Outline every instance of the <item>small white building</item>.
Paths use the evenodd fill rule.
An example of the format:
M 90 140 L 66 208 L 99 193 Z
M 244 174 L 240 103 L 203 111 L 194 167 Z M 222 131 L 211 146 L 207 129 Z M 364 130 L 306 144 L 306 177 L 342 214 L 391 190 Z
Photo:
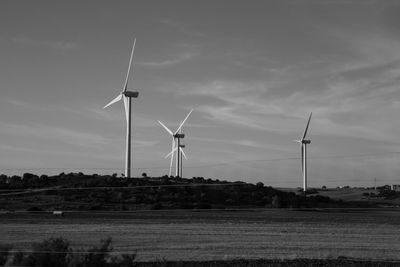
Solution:
M 394 191 L 400 192 L 400 184 L 392 184 L 391 186 L 391 190 Z
M 64 217 L 64 212 L 62 211 L 53 211 L 53 215 L 57 217 Z

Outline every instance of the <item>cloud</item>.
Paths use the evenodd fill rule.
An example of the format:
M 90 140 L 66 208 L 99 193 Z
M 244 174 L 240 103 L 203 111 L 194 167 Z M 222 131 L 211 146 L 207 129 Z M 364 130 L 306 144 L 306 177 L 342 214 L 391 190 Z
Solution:
M 268 143 L 263 139 L 262 139 L 258 141 L 246 139 L 235 139 L 223 138 L 219 138 L 195 137 L 191 136 L 190 139 L 192 141 L 196 141 L 208 143 L 216 143 L 219 145 L 224 144 L 228 144 L 231 149 L 229 153 L 233 153 L 236 154 L 237 150 L 233 147 L 239 145 L 237 146 L 242 146 L 250 148 L 257 148 L 262 150 L 277 151 L 282 152 L 289 153 L 293 152 L 293 149 L 283 146 L 280 144 L 272 143 Z M 219 146 L 218 149 L 221 149 L 221 146 Z M 212 147 L 216 147 L 214 144 Z
M 9 98 L 2 98 L 0 101 L 1 102 L 5 104 L 9 104 L 13 106 L 15 106 L 21 108 L 31 108 L 32 106 L 32 105 L 26 102 L 19 100 L 17 100 Z
M 40 47 L 44 47 L 53 49 L 58 50 L 65 50 L 63 51 L 70 50 L 74 50 L 78 48 L 79 47 L 76 43 L 72 42 L 61 41 L 57 41 L 39 40 L 27 37 L 21 36 L 13 38 L 15 39 L 12 40 L 16 43 L 29 46 Z
M 65 128 L 61 127 L 57 127 L 42 125 L 35 125 L 37 126 L 22 124 L 12 124 L 8 123 L 0 122 L 1 127 L 0 132 L 6 134 L 11 134 L 15 136 L 29 136 L 30 138 L 34 137 L 44 139 L 48 139 L 60 141 L 69 144 L 81 146 L 95 146 L 109 143 L 113 141 L 98 134 L 89 133 Z
M 205 35 L 204 33 L 190 29 L 185 25 L 183 24 L 168 18 L 163 18 L 165 19 L 160 20 L 160 24 L 161 23 L 177 31 L 185 34 L 185 35 L 197 37 L 204 37 Z
M 392 130 L 392 124 L 388 123 L 389 119 L 394 119 L 399 110 L 396 97 L 398 91 L 397 82 L 400 78 L 400 73 L 397 66 L 389 64 L 385 67 L 375 66 L 380 70 L 370 74 L 371 67 L 359 78 L 353 76 L 354 69 L 344 72 L 336 73 L 326 83 L 326 87 L 319 90 L 299 90 L 289 95 L 269 94 L 268 82 L 239 82 L 218 80 L 207 84 L 198 84 L 184 85 L 175 92 L 182 97 L 208 96 L 220 100 L 219 104 L 213 105 L 206 102 L 199 103 L 196 109 L 206 115 L 206 118 L 225 124 L 229 124 L 278 133 L 295 133 L 304 128 L 302 124 L 310 112 L 314 112 L 313 127 L 318 134 L 369 138 L 377 140 L 395 140 L 395 136 L 400 134 L 398 130 Z M 382 120 L 378 120 L 382 115 L 388 119 Z M 192 88 L 190 91 L 182 88 Z M 363 72 L 360 68 L 359 73 Z
M 180 64 L 191 59 L 197 55 L 197 53 L 193 53 L 187 52 L 186 53 L 182 53 L 177 55 L 173 58 L 167 60 L 161 61 L 145 62 L 141 62 L 135 63 L 146 67 L 159 68 L 161 68 L 170 66 Z
M 131 142 L 133 142 L 133 146 L 136 148 L 145 148 L 154 146 L 160 143 L 158 142 L 160 141 L 155 141 L 139 140 L 135 139 Z
M 103 109 L 100 107 L 96 107 L 92 108 L 87 108 L 86 111 L 88 112 L 81 112 L 87 116 L 100 120 L 112 122 L 117 122 L 122 123 L 124 126 L 126 121 L 124 110 L 123 112 L 123 106 L 120 110 L 116 110 L 110 111 L 112 110 Z M 157 120 L 148 118 L 148 116 L 137 112 L 132 113 L 132 119 L 135 126 L 136 127 L 153 127 L 157 126 Z

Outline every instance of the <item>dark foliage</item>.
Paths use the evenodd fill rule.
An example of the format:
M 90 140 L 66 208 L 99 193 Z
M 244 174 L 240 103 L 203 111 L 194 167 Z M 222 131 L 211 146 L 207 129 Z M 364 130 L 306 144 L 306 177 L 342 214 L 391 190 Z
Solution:
M 66 258 L 69 252 L 69 242 L 62 238 L 51 238 L 39 243 L 34 243 L 32 246 L 32 252 L 26 255 L 20 252 L 15 255 L 13 259 L 13 265 L 22 266 L 35 266 L 50 267 L 57 266 L 62 267 L 67 266 Z
M 15 253 L 11 260 L 9 253 L 5 254 L 0 254 L 0 264 L 5 264 L 9 259 L 12 265 L 17 266 L 30 266 L 53 267 L 131 267 L 135 266 L 135 262 L 136 254 L 123 254 L 119 256 L 113 256 L 109 254 L 112 252 L 112 240 L 109 238 L 100 241 L 100 246 L 95 246 L 85 251 L 75 251 L 70 248 L 68 240 L 61 238 L 52 238 L 44 240 L 40 243 L 36 243 L 32 245 L 32 252 L 25 254 L 21 252 Z M 9 251 L 10 247 L 3 246 L 4 251 Z
M 379 192 L 377 196 L 386 199 L 391 200 L 389 199 L 394 199 L 400 197 L 400 192 L 398 192 L 391 190 L 390 186 L 386 185 L 378 188 L 378 192 Z
M 59 238 L 52 238 L 45 240 L 40 243 L 36 243 L 32 245 L 33 252 L 28 256 L 28 261 L 34 266 L 50 267 L 57 266 L 62 267 L 67 266 L 66 257 L 69 251 L 69 242 L 61 237 Z
M 5 244 L 0 244 L 0 264 L 1 266 L 5 265 L 7 261 L 10 254 L 11 253 L 9 253 L 13 246 Z
M 50 176 L 43 175 L 39 177 L 33 174 L 25 173 L 22 178 L 17 176 L 1 178 L 7 183 L 0 183 L 0 189 L 24 189 L 53 188 L 42 191 L 33 191 L 29 194 L 17 195 L 10 200 L 5 202 L 5 198 L 0 195 L 0 204 L 4 203 L 11 209 L 17 209 L 22 206 L 31 211 L 52 210 L 58 209 L 67 210 L 121 210 L 144 209 L 196 209 L 229 208 L 297 208 L 320 207 L 343 207 L 350 204 L 317 195 L 308 195 L 317 191 L 307 192 L 307 196 L 290 192 L 285 192 L 277 190 L 260 182 L 256 184 L 245 183 L 240 181 L 231 182 L 208 179 L 201 177 L 195 177 L 191 179 L 165 176 L 159 177 L 149 177 L 145 175 L 141 178 L 122 178 L 115 175 L 86 175 L 82 173 L 73 173 Z M 57 188 L 68 188 L 68 190 L 58 190 Z M 89 186 L 91 190 L 81 190 Z
M 31 206 L 33 207 L 29 207 L 27 210 L 27 211 L 32 212 L 39 212 L 43 211 L 43 209 L 35 206 Z

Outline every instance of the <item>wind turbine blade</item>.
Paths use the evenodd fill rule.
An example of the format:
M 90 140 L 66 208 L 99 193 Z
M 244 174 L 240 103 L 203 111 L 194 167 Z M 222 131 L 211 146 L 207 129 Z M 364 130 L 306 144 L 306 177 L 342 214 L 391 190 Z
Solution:
M 106 108 L 111 105 L 121 100 L 122 96 L 122 94 L 119 94 L 119 95 L 105 106 L 102 108 Z
M 305 139 L 308 129 L 312 114 L 311 112 L 308 120 L 307 125 L 304 132 L 302 139 L 303 141 Z
M 302 143 L 301 148 L 301 159 L 302 173 L 304 170 L 304 163 L 303 165 L 304 159 L 304 148 Z
M 132 61 L 135 47 L 136 42 L 136 38 L 135 37 L 131 53 L 128 69 L 126 78 L 123 91 L 125 92 L 127 89 L 127 88 L 129 77 Z
M 158 123 L 162 126 L 163 126 L 163 127 L 169 134 L 173 136 L 174 135 L 172 131 L 160 121 L 158 119 Z
M 180 150 L 182 153 L 182 154 L 187 161 L 187 158 L 182 148 L 180 148 Z
M 124 96 L 123 95 L 123 100 L 124 104 L 125 112 L 127 123 L 128 126 L 129 122 L 129 115 L 130 117 L 129 110 L 129 103 L 130 99 L 128 97 Z
M 179 126 L 177 130 L 176 129 L 175 134 L 178 133 L 184 124 L 186 120 L 187 120 L 191 113 L 192 113 L 193 109 L 191 109 L 187 116 L 185 118 Z
M 169 176 L 171 176 L 172 172 L 173 161 L 174 157 L 174 153 L 172 153 L 170 163 Z M 173 150 L 175 146 L 175 140 L 173 137 L 172 142 L 172 146 L 171 150 Z
M 177 149 L 177 147 L 174 147 L 174 149 L 164 157 L 166 158 L 170 157 L 169 156 L 174 154 L 174 153 Z M 173 156 L 172 155 L 172 157 L 173 157 Z

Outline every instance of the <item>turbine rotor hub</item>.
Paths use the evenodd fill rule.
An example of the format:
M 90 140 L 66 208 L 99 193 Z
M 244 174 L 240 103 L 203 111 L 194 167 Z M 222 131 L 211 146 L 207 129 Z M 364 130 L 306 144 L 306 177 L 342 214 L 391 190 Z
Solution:
M 174 138 L 184 138 L 185 134 L 178 133 L 174 135 Z
M 139 92 L 137 91 L 126 91 L 122 93 L 127 97 L 133 98 L 137 98 L 139 94 Z

